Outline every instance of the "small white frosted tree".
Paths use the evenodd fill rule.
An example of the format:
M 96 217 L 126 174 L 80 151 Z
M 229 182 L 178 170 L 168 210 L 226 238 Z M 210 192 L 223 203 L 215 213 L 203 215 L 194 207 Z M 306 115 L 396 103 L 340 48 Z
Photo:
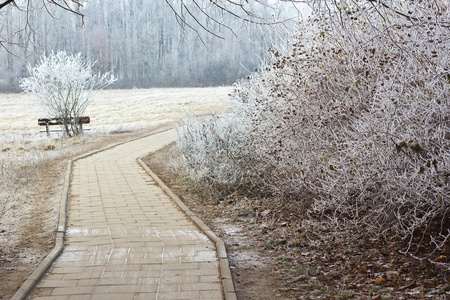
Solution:
M 109 73 L 101 74 L 95 74 L 93 70 L 95 63 L 85 60 L 80 53 L 76 54 L 68 54 L 64 51 L 58 51 L 56 54 L 52 52 L 49 56 L 43 56 L 35 67 L 28 66 L 30 77 L 20 79 L 20 85 L 23 90 L 34 98 L 50 117 L 62 119 L 63 125 L 63 129 L 66 136 L 71 136 L 80 134 L 81 130 L 77 121 L 81 117 L 97 91 L 106 87 L 114 83 L 116 79 Z

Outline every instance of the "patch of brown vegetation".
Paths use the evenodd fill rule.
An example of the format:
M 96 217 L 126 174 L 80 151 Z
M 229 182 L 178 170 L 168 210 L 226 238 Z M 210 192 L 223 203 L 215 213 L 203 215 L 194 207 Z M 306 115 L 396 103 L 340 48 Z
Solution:
M 375 240 L 362 237 L 356 240 L 337 229 L 332 229 L 319 223 L 311 223 L 307 227 L 299 218 L 302 210 L 291 203 L 285 203 L 272 199 L 249 199 L 237 194 L 231 194 L 224 198 L 220 193 L 215 194 L 210 188 L 191 182 L 186 175 L 178 173 L 164 163 L 173 158 L 174 152 L 171 145 L 147 157 L 144 161 L 195 213 L 223 239 L 226 244 L 236 287 L 238 299 L 423 299 L 450 299 L 450 270 L 444 266 L 433 264 L 427 259 L 419 260 L 410 255 L 401 254 L 400 250 L 405 248 L 400 241 Z M 447 264 L 450 260 L 450 245 L 438 253 L 429 254 L 419 234 L 413 244 L 418 248 L 414 256 L 432 255 L 434 259 Z
M 9 299 L 21 285 L 27 277 L 54 246 L 54 240 L 56 225 L 55 218 L 58 207 L 54 205 L 59 199 L 59 195 L 58 190 L 62 183 L 65 171 L 65 164 L 61 161 L 57 161 L 35 166 L 36 176 L 30 177 L 26 185 L 27 194 L 22 195 L 24 201 L 31 201 L 33 209 L 22 215 L 18 214 L 16 219 L 21 225 L 18 231 L 11 231 L 4 229 L 0 219 L 0 239 L 4 241 L 8 241 L 8 239 L 18 239 L 13 243 L 6 243 L 0 246 L 0 277 L 3 281 L 0 285 L 0 299 Z M 12 245 L 5 249 L 6 245 Z

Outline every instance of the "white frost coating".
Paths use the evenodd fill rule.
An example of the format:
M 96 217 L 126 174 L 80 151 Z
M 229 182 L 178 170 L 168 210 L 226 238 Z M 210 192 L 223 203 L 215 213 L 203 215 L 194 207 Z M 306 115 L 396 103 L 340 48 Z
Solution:
M 61 118 L 66 123 L 63 127 L 64 133 L 68 136 L 80 134 L 78 124 L 68 124 L 68 120 L 78 118 L 83 116 L 84 112 L 98 90 L 102 89 L 114 83 L 116 79 L 108 73 L 102 74 L 94 74 L 93 70 L 95 63 L 85 60 L 80 53 L 75 55 L 66 53 L 65 51 L 58 51 L 56 54 L 52 52 L 48 57 L 44 55 L 35 67 L 28 66 L 30 77 L 20 79 L 20 85 L 23 90 L 34 98 L 45 111 L 47 115 L 44 117 Z
M 299 32 L 291 39 L 292 51 L 270 50 L 273 56 L 272 64 L 235 85 L 233 113 L 217 120 L 211 118 L 195 122 L 188 116 L 185 129 L 179 130 L 179 145 L 190 166 L 195 168 L 203 180 L 222 183 L 225 168 L 227 174 L 239 174 L 239 186 L 257 186 L 262 193 L 290 202 L 302 203 L 311 216 L 325 216 L 331 226 L 345 228 L 351 233 L 363 233 L 375 236 L 398 237 L 408 240 L 414 233 L 437 221 L 441 229 L 428 239 L 433 247 L 442 248 L 450 237 L 448 222 L 450 211 L 450 34 L 450 8 L 447 1 L 340 1 L 335 5 L 331 1 L 311 1 L 316 12 L 309 22 L 299 26 Z M 245 161 L 246 173 L 242 173 L 240 167 L 233 162 Z

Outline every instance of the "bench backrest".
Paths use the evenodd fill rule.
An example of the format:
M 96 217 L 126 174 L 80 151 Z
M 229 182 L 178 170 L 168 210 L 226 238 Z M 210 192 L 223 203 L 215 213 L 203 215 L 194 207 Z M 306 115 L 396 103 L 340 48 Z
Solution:
M 63 119 L 61 118 L 40 118 L 39 120 L 38 118 L 38 123 L 40 126 L 55 125 L 64 125 Z M 90 117 L 77 117 L 73 123 L 73 119 L 75 118 L 70 118 L 69 123 L 72 124 L 89 124 L 90 122 Z

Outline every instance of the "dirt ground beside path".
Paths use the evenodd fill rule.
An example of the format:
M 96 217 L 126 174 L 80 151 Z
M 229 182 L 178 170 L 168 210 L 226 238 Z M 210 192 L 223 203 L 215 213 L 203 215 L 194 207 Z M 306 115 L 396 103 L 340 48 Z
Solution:
M 55 218 L 56 208 L 54 204 L 59 200 L 58 186 L 62 186 L 65 170 L 65 164 L 61 162 L 54 162 L 39 166 L 40 179 L 32 183 L 34 186 L 34 193 L 28 196 L 26 201 L 33 201 L 34 209 L 18 217 L 17 221 L 23 224 L 18 232 L 9 232 L 5 229 L 0 229 L 0 238 L 5 241 L 9 239 L 16 239 L 11 247 L 5 248 L 4 245 L 0 245 L 0 276 L 1 280 L 0 289 L 0 299 L 8 299 L 12 296 L 29 274 L 54 246 Z M 49 216 L 51 220 L 49 223 Z

